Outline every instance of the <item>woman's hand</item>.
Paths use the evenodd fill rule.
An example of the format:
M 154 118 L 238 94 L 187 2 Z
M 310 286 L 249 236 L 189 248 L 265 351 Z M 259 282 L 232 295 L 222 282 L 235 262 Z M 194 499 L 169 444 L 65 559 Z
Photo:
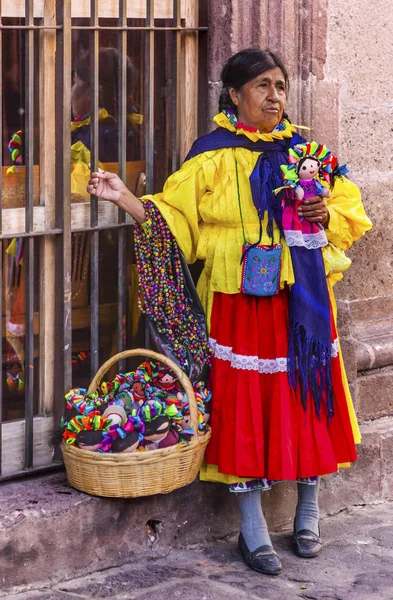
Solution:
M 107 200 L 112 202 L 125 211 L 134 219 L 139 223 L 144 223 L 146 220 L 144 206 L 140 199 L 133 195 L 117 174 L 110 172 L 100 170 L 97 172 L 92 172 L 87 189 L 88 193 L 96 196 L 103 200 Z
M 300 218 L 305 218 L 311 222 L 320 223 L 325 229 L 328 227 L 329 223 L 330 216 L 327 207 L 327 203 L 325 199 L 318 195 L 308 198 L 299 206 L 298 210 L 298 214 Z
M 96 196 L 103 200 L 107 200 L 112 202 L 118 204 L 122 196 L 127 196 L 128 190 L 123 182 L 117 174 L 110 172 L 104 171 L 100 169 L 98 172 L 92 172 L 87 188 L 88 193 Z

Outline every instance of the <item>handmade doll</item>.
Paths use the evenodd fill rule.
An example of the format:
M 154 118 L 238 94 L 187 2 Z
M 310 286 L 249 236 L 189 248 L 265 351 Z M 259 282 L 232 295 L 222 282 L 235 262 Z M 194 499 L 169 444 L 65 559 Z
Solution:
M 67 422 L 62 419 L 62 426 L 63 430 L 62 439 L 68 444 L 75 444 L 78 434 L 84 431 L 88 432 L 93 431 L 99 431 L 103 439 L 106 430 L 110 428 L 110 420 L 104 417 L 98 411 L 94 411 L 87 416 L 79 415 L 74 417 Z
M 330 197 L 330 192 L 327 186 L 321 183 L 317 178 L 317 176 L 333 188 L 335 178 L 349 172 L 346 166 L 339 167 L 337 158 L 326 147 L 315 142 L 303 144 L 299 144 L 289 149 L 288 161 L 290 165 L 282 165 L 281 169 L 283 173 L 284 185 L 273 192 L 277 193 L 284 190 L 282 201 L 282 225 L 285 239 L 288 246 L 301 246 L 311 249 L 319 248 L 327 245 L 328 241 L 323 226 L 319 223 L 313 223 L 298 215 L 298 210 L 301 204 L 309 198 L 318 195 L 326 198 Z
M 134 405 L 141 407 L 145 402 L 145 401 L 150 399 L 154 391 L 151 382 L 151 378 L 148 371 L 145 367 L 139 367 L 133 372 L 127 373 L 125 376 L 127 380 L 131 386 L 131 391 Z
M 198 416 L 198 431 L 201 433 L 205 431 L 210 417 L 210 413 L 208 408 L 211 397 L 211 392 L 206 387 L 205 383 L 201 381 L 193 384 L 193 387 L 197 404 Z M 189 409 L 189 403 L 186 394 L 184 397 L 182 410 L 183 414 L 183 417 L 179 424 L 183 430 L 188 430 L 191 425 L 191 419 Z
M 158 388 L 164 391 L 172 396 L 176 396 L 180 403 L 183 399 L 183 394 L 181 391 L 181 387 L 178 379 L 170 368 L 166 366 L 160 366 L 158 371 L 157 384 L 156 384 Z

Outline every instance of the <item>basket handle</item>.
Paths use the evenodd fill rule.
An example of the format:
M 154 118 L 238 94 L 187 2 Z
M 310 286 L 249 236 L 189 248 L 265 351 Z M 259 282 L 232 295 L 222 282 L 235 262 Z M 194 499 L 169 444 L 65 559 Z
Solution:
M 87 393 L 88 394 L 95 392 L 103 377 L 113 364 L 117 363 L 120 360 L 133 356 L 142 356 L 152 358 L 170 367 L 176 375 L 185 392 L 186 392 L 189 403 L 191 422 L 191 426 L 197 434 L 198 430 L 198 417 L 197 404 L 193 388 L 189 379 L 181 368 L 169 358 L 164 355 L 158 353 L 151 350 L 138 348 L 140 349 L 126 350 L 114 355 L 104 363 L 102 365 L 97 372 L 89 386 Z

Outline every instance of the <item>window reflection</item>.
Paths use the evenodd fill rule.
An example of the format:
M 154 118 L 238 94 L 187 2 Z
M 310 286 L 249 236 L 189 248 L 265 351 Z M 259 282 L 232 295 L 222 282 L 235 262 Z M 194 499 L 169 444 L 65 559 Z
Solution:
M 73 72 L 73 82 L 71 98 L 72 107 L 71 140 L 72 163 L 71 186 L 74 201 L 89 200 L 89 196 L 86 191 L 86 187 L 89 177 L 89 170 L 91 143 L 91 118 L 90 114 L 92 90 L 91 71 L 91 57 L 89 49 L 81 47 L 76 54 Z M 99 68 L 98 95 L 99 106 L 98 123 L 98 158 L 100 167 L 117 171 L 119 134 L 119 99 L 118 92 L 119 80 L 120 58 L 117 48 L 111 46 L 99 49 L 98 64 Z M 143 117 L 133 101 L 133 91 L 135 87 L 136 71 L 131 60 L 127 55 L 126 60 L 127 113 L 126 130 L 126 154 L 124 158 L 128 161 L 136 161 L 141 159 L 140 136 L 140 129 L 143 123 Z M 131 172 L 130 166 L 126 172 Z
M 26 286 L 25 271 L 23 267 L 23 254 L 24 238 L 15 238 L 11 240 L 4 240 L 0 243 L 2 247 L 3 287 L 2 304 L 3 344 L 2 371 L 3 403 L 2 409 L 4 421 L 24 418 L 25 411 L 25 352 L 26 318 Z M 38 304 L 39 298 L 39 289 L 36 285 L 34 297 L 34 317 L 32 325 L 34 332 L 34 370 L 36 374 L 34 378 L 34 414 L 38 413 L 38 390 L 39 338 L 38 334 L 39 326 Z M 39 260 L 38 245 L 35 244 L 34 253 L 35 275 L 35 281 L 39 282 Z

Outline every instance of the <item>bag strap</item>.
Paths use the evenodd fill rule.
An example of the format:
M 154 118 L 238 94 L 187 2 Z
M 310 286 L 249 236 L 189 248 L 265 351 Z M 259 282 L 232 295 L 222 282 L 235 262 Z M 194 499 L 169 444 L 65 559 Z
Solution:
M 238 171 L 238 165 L 236 157 L 236 150 L 234 149 L 235 166 L 236 174 L 237 191 L 239 208 L 241 220 L 243 236 L 244 245 L 245 249 L 242 254 L 240 264 L 242 264 L 245 258 L 248 251 L 252 248 L 259 245 L 261 241 L 262 237 L 262 219 L 259 217 L 260 228 L 259 233 L 259 238 L 257 242 L 253 244 L 248 244 L 246 239 L 245 232 L 243 217 L 241 204 L 240 191 Z

